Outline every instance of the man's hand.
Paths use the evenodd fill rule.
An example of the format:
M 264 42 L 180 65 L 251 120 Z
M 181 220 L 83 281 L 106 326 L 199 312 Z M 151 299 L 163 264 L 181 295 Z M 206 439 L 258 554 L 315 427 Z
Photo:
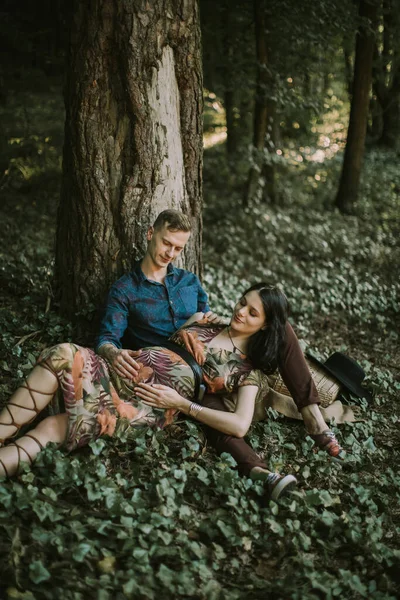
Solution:
M 158 384 L 149 385 L 144 383 L 139 383 L 135 388 L 135 392 L 142 400 L 144 404 L 158 408 L 167 409 L 172 408 L 180 410 L 187 404 L 191 403 L 183 398 L 177 391 L 170 387 L 164 385 Z
M 111 344 L 105 344 L 98 349 L 98 353 L 109 361 L 112 367 L 120 377 L 130 380 L 134 380 L 137 376 L 141 366 L 134 359 L 139 357 L 141 353 L 141 350 L 137 351 L 133 351 L 128 349 L 119 349 Z
M 219 316 L 215 313 L 211 311 L 208 311 L 208 312 L 204 314 L 204 316 L 210 323 L 217 324 L 221 324 L 227 321 L 226 320 L 224 317 Z

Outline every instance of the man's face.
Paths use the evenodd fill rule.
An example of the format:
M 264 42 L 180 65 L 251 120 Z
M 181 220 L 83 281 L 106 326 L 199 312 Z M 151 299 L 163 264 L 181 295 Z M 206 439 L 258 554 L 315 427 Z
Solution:
M 172 231 L 168 229 L 166 224 L 161 229 L 155 230 L 152 226 L 148 231 L 147 236 L 148 244 L 147 253 L 150 257 L 155 265 L 160 268 L 165 267 L 176 258 L 182 251 L 190 236 L 190 232 L 179 231 Z

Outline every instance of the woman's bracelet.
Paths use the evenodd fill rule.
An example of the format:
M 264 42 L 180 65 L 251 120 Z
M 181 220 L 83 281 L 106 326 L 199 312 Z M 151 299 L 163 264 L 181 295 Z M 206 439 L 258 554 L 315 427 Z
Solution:
M 194 418 L 196 418 L 198 414 L 202 411 L 204 407 L 194 402 L 192 402 L 189 407 L 189 409 L 188 414 Z

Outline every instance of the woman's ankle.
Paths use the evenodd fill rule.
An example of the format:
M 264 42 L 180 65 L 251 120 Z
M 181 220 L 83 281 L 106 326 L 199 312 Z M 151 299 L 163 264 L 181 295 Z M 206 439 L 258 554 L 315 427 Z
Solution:
M 269 475 L 271 475 L 271 471 L 265 468 L 264 468 L 257 466 L 252 468 L 249 474 L 249 477 L 253 480 L 266 480 Z
M 302 415 L 305 427 L 307 433 L 311 435 L 316 435 L 320 434 L 329 429 L 328 425 L 327 425 L 317 404 L 312 404 L 305 407 L 300 411 Z

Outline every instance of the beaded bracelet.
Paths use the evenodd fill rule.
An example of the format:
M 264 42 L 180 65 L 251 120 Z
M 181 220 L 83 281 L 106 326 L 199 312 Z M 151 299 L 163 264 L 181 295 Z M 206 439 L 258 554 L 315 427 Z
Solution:
M 188 414 L 193 417 L 196 418 L 200 411 L 201 412 L 203 410 L 203 406 L 200 405 L 194 402 L 193 401 L 190 405 Z

